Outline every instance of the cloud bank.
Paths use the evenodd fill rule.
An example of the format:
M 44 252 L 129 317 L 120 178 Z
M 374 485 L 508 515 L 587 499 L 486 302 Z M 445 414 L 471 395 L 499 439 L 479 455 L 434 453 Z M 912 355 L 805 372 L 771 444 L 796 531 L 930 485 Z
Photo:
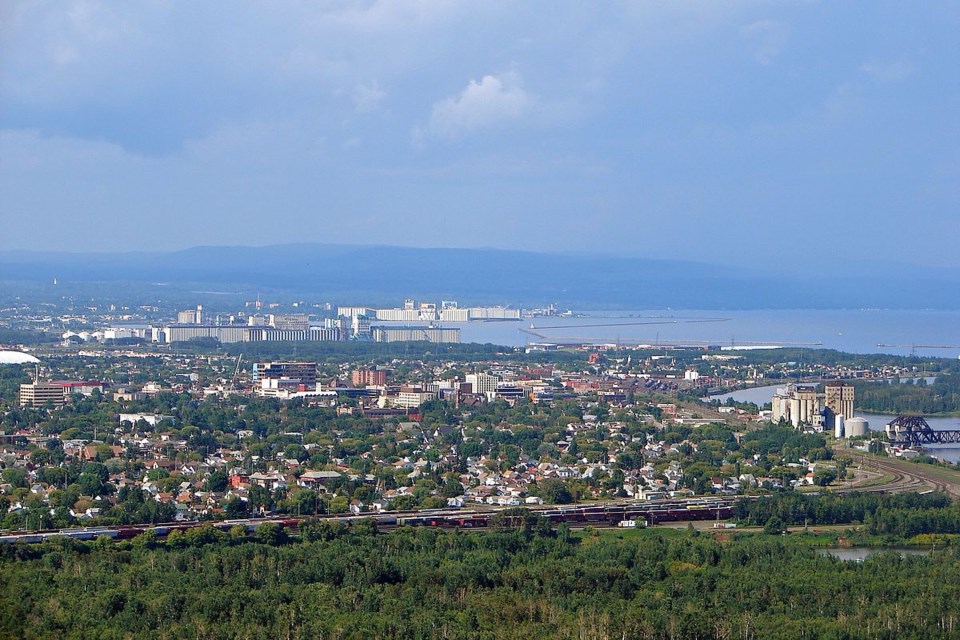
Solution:
M 543 6 L 502 1 L 374 0 L 243 2 L 38 2 L 14 0 L 0 7 L 0 248 L 100 250 L 315 241 L 629 253 L 651 257 L 744 261 L 819 260 L 831 250 L 897 251 L 927 264 L 958 264 L 953 245 L 960 208 L 955 186 L 960 183 L 960 85 L 956 81 L 960 48 L 960 14 L 941 4 L 858 6 L 850 3 L 646 1 L 596 4 L 562 0 Z

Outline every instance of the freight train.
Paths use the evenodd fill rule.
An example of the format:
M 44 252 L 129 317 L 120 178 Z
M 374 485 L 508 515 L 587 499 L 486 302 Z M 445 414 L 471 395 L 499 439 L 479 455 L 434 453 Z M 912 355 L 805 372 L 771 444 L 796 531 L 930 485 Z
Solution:
M 120 540 L 130 539 L 149 531 L 161 539 L 174 531 L 184 531 L 207 525 L 226 532 L 239 524 L 249 533 L 265 523 L 274 523 L 295 533 L 303 522 L 335 522 L 345 524 L 361 520 L 373 519 L 379 527 L 414 526 L 473 529 L 489 527 L 492 518 L 503 509 L 472 510 L 468 509 L 439 509 L 430 510 L 295 517 L 269 517 L 211 521 L 186 521 L 173 523 L 87 527 L 21 532 L 0 532 L 0 543 L 37 543 L 53 539 L 93 540 L 103 537 Z M 634 520 L 651 525 L 667 522 L 719 519 L 729 519 L 734 513 L 735 498 L 697 498 L 699 499 L 641 502 L 617 502 L 545 507 L 533 507 L 529 510 L 547 519 L 553 524 L 565 523 L 575 526 L 616 526 L 623 520 Z

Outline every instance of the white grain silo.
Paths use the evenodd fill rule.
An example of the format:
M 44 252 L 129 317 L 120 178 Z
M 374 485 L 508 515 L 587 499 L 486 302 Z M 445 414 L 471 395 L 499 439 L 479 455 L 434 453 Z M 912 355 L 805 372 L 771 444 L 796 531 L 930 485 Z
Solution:
M 836 415 L 834 420 L 835 436 L 837 439 L 845 437 L 845 432 L 844 428 L 845 426 L 844 417 L 841 413 L 841 415 Z
M 869 429 L 869 424 L 867 420 L 861 417 L 855 417 L 845 420 L 844 424 L 845 434 L 847 438 L 856 437 L 861 437 L 866 435 Z

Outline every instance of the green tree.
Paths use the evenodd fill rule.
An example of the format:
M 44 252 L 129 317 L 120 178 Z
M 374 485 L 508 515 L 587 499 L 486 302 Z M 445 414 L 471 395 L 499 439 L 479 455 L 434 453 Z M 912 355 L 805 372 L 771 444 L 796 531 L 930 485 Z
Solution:
M 206 487 L 208 491 L 218 492 L 222 492 L 226 490 L 229 483 L 229 479 L 225 471 L 217 470 L 209 475 L 206 482 Z
M 557 504 L 567 504 L 573 502 L 573 496 L 566 483 L 558 479 L 548 478 L 539 483 L 538 488 L 538 492 L 541 498 L 550 503 Z
M 280 524 L 272 522 L 266 522 L 259 525 L 255 532 L 255 537 L 258 542 L 272 546 L 278 546 L 287 542 L 288 538 L 285 530 Z

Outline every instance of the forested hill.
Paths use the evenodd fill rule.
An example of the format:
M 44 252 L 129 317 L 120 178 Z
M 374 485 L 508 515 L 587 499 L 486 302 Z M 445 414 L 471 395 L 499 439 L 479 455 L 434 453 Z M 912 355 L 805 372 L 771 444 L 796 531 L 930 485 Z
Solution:
M 718 542 L 707 535 L 666 529 L 574 537 L 564 529 L 554 532 L 533 526 L 523 531 L 465 533 L 418 529 L 379 535 L 367 526 L 348 530 L 324 526 L 308 532 L 308 542 L 285 542 L 279 529 L 266 525 L 253 542 L 240 531 L 228 535 L 209 528 L 192 530 L 162 544 L 143 537 L 128 543 L 63 541 L 35 547 L 0 548 L 0 638 L 300 638 L 366 639 L 371 638 L 599 639 L 604 638 L 748 638 L 761 639 L 832 638 L 863 639 L 956 638 L 960 627 L 960 552 L 953 547 L 927 558 L 880 554 L 860 564 L 837 561 L 774 534 Z
M 310 294 L 351 296 L 360 301 L 396 301 L 398 294 L 461 299 L 470 303 L 613 305 L 623 308 L 853 308 L 863 307 L 956 309 L 960 303 L 954 292 L 960 288 L 960 271 L 889 265 L 870 269 L 789 262 L 745 268 L 734 268 L 696 262 L 599 255 L 538 253 L 510 250 L 424 248 L 312 244 L 308 243 L 259 247 L 199 247 L 173 252 L 142 252 L 94 254 L 15 251 L 0 252 L 0 280 L 40 282 L 75 281 L 207 284 L 220 288 L 245 287 Z

